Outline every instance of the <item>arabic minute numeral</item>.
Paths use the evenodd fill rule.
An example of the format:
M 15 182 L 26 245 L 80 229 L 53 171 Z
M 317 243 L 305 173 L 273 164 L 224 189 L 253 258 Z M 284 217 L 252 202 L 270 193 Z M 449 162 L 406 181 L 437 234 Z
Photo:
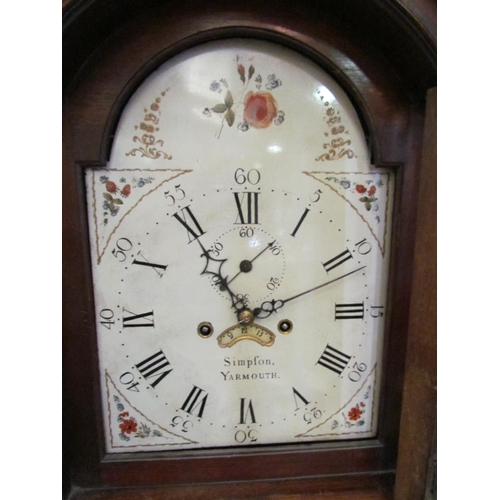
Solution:
M 124 262 L 127 258 L 127 253 L 133 248 L 133 244 L 129 239 L 125 238 L 121 238 L 117 240 L 115 246 L 117 247 L 112 250 L 112 255 L 120 261 L 118 262 Z
M 368 366 L 364 363 L 360 363 L 356 362 L 357 363 L 354 363 L 352 371 L 349 372 L 348 377 L 351 381 L 356 382 L 358 382 L 361 378 L 362 377 L 361 373 L 365 371 L 367 367 Z
M 175 428 L 179 425 L 181 425 L 181 432 L 187 433 L 188 432 L 190 428 L 192 428 L 194 424 L 191 420 L 186 420 L 182 417 L 180 415 L 176 415 L 178 416 L 173 417 L 170 425 Z
M 246 442 L 256 442 L 258 438 L 258 433 L 256 429 L 250 429 L 249 431 L 239 430 L 236 432 L 234 438 L 237 443 L 242 444 Z
M 254 169 L 249 170 L 247 175 L 242 167 L 235 170 L 234 178 L 236 183 L 242 185 L 247 182 L 252 185 L 256 185 L 260 182 L 261 176 L 260 172 L 258 170 Z
M 274 278 L 272 276 L 267 284 L 267 288 L 272 291 L 275 290 L 280 281 L 279 278 Z
M 111 325 L 114 325 L 115 321 L 110 321 L 114 318 L 114 313 L 111 309 L 105 308 L 100 311 L 100 318 L 103 320 L 99 322 L 102 325 L 106 328 L 110 330 L 111 329 Z
M 370 252 L 372 248 L 371 244 L 367 242 L 366 238 L 355 244 L 355 246 L 359 254 L 361 255 L 365 255 L 369 253 Z
M 313 421 L 313 419 L 317 420 L 321 418 L 322 414 L 322 411 L 315 407 L 309 411 L 305 412 L 303 416 L 304 421 L 308 424 L 311 424 Z
M 165 199 L 167 200 L 167 205 L 172 206 L 174 206 L 177 202 L 182 201 L 185 197 L 185 192 L 182 188 L 181 190 L 180 184 L 175 186 L 175 195 L 169 193 L 171 192 L 169 191 L 164 192 Z
M 120 381 L 123 385 L 127 386 L 126 389 L 135 392 L 139 392 L 138 385 L 139 387 L 139 382 L 135 382 L 135 378 L 133 374 L 132 373 L 127 371 L 122 374 L 119 379 Z

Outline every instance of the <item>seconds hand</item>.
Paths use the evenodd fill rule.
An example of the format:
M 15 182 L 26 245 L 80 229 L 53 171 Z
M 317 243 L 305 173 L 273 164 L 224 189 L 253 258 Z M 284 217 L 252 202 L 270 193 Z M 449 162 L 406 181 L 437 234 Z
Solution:
M 251 260 L 243 260 L 240 264 L 240 271 L 235 275 L 234 275 L 232 279 L 226 282 L 227 285 L 231 283 L 241 272 L 245 272 L 246 273 L 251 271 L 252 269 L 252 262 L 253 262 L 261 255 L 267 250 L 273 246 L 276 240 L 274 240 L 274 241 L 270 243 L 258 254 Z

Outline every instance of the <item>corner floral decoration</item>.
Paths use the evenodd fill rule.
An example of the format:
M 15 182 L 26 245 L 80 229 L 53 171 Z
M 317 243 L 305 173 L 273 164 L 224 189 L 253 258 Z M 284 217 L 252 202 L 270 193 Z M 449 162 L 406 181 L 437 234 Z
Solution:
M 131 437 L 143 439 L 149 437 L 161 437 L 164 435 L 157 429 L 152 430 L 149 426 L 142 422 L 138 422 L 136 418 L 127 411 L 122 411 L 126 409 L 119 397 L 115 395 L 113 399 L 116 405 L 117 410 L 120 412 L 117 418 L 118 426 L 120 430 L 119 435 L 120 439 L 126 441 L 130 441 Z
M 155 179 L 151 177 L 147 178 L 133 178 L 130 184 L 125 177 L 121 177 L 118 184 L 115 182 L 110 180 L 108 176 L 101 176 L 99 179 L 104 189 L 103 196 L 104 200 L 103 205 L 103 224 L 107 225 L 109 216 L 115 217 L 119 212 L 120 208 L 124 203 L 124 199 L 128 198 L 132 192 L 133 188 L 135 190 L 140 188 L 147 184 L 149 184 Z
M 345 428 L 360 427 L 364 425 L 366 421 L 364 420 L 363 416 L 366 411 L 366 403 L 362 401 L 350 407 L 347 413 L 342 412 L 342 416 L 344 420 L 343 424 L 337 420 L 333 420 L 331 426 L 331 430 L 343 427 Z M 366 390 L 364 394 L 363 399 L 367 400 L 370 396 L 371 385 L 369 385 Z
M 384 182 L 381 177 L 376 180 L 368 180 L 362 184 L 353 182 L 345 177 L 329 176 L 324 179 L 330 181 L 332 181 L 340 186 L 343 189 L 339 191 L 345 190 L 353 195 L 353 198 L 362 195 L 361 197 L 357 198 L 367 212 L 378 212 L 380 209 L 377 196 L 376 197 L 377 189 L 384 186 Z M 378 224 L 382 221 L 379 216 L 375 215 L 375 219 Z
M 203 114 L 210 118 L 215 115 L 220 117 L 222 121 L 218 135 L 219 139 L 225 125 L 232 127 L 235 123 L 241 107 L 243 107 L 241 118 L 236 127 L 239 131 L 246 132 L 251 128 L 258 129 L 268 128 L 272 124 L 279 125 L 284 122 L 285 113 L 278 109 L 278 104 L 271 92 L 283 84 L 274 74 L 268 75 L 265 85 L 266 91 L 261 90 L 263 79 L 260 73 L 255 76 L 255 68 L 253 64 L 246 68 L 241 62 L 241 58 L 236 56 L 236 70 L 243 85 L 235 100 L 226 80 L 222 78 L 211 83 L 210 91 L 225 95 L 223 101 L 209 108 L 204 109 Z M 249 90 L 250 85 L 256 90 Z
M 150 105 L 149 109 L 144 108 L 144 112 L 145 114 L 142 122 L 138 125 L 134 126 L 135 130 L 140 130 L 144 132 L 141 137 L 137 136 L 133 136 L 133 141 L 141 143 L 143 147 L 135 148 L 128 152 L 125 156 L 136 156 L 136 153 L 141 153 L 141 157 L 146 157 L 152 159 L 157 159 L 161 158 L 171 160 L 172 156 L 160 150 L 158 150 L 156 146 L 163 146 L 163 140 L 156 139 L 155 135 L 159 130 L 159 124 L 161 112 L 160 109 L 161 97 L 157 97 L 154 102 Z M 164 97 L 168 91 L 168 89 L 161 92 L 161 96 Z

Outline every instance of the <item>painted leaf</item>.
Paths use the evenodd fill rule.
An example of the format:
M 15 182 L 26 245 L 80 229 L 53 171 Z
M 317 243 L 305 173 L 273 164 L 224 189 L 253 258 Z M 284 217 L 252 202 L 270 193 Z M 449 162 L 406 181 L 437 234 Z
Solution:
M 112 196 L 108 193 L 103 193 L 103 196 L 106 200 L 111 202 L 112 200 Z
M 227 108 L 226 104 L 222 103 L 221 104 L 217 104 L 217 105 L 211 108 L 211 110 L 217 113 L 224 113 L 227 109 Z
M 225 97 L 225 104 L 227 108 L 231 108 L 234 102 L 233 99 L 231 92 L 228 90 Z
M 225 117 L 227 122 L 230 127 L 234 124 L 235 118 L 235 114 L 233 110 L 231 109 L 229 109 L 226 114 Z
M 248 73 L 248 79 L 250 80 L 252 77 L 255 71 L 255 69 L 253 65 L 252 64 L 249 68 Z
M 113 201 L 115 204 L 122 205 L 123 203 L 123 201 L 117 198 L 113 199 Z

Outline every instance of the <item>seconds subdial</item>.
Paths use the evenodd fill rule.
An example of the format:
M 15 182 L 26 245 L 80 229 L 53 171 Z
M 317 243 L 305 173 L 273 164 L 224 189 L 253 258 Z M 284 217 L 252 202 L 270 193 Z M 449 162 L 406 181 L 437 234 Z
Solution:
M 210 248 L 211 253 L 214 257 L 227 259 L 224 264 L 223 275 L 227 280 L 227 284 L 230 288 L 244 303 L 246 307 L 256 306 L 273 295 L 275 291 L 279 290 L 285 275 L 285 256 L 282 248 L 273 235 L 260 228 L 252 226 L 238 226 L 222 234 L 213 244 Z M 231 300 L 224 288 L 212 277 L 212 286 L 227 300 Z

